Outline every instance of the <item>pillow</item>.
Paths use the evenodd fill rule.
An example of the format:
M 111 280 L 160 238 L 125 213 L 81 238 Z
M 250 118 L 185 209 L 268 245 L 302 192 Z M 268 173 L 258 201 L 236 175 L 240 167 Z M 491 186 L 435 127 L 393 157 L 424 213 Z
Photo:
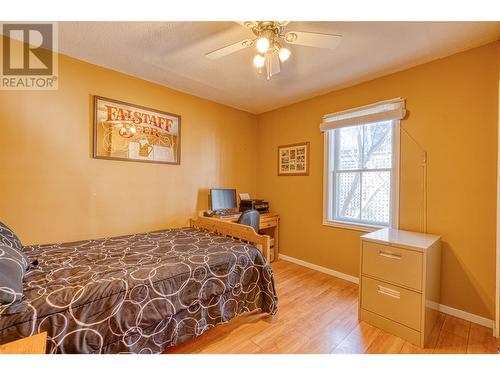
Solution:
M 0 305 L 11 304 L 21 299 L 23 295 L 23 280 L 26 270 L 24 263 L 25 255 L 20 251 L 14 248 L 1 244 L 0 245 Z
M 22 251 L 23 247 L 20 240 L 17 236 L 11 229 L 1 222 L 0 223 L 0 245 L 5 245 L 19 251 L 22 255 L 23 259 L 23 263 L 27 271 L 30 266 L 30 262 L 28 257 L 24 255 Z

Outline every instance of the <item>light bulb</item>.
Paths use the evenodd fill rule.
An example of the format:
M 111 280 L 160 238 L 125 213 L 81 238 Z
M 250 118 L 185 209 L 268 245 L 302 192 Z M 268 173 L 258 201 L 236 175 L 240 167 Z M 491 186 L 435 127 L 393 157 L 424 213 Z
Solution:
M 279 51 L 279 58 L 281 62 L 282 62 L 286 61 L 289 57 L 291 53 L 289 49 L 285 48 L 281 48 Z
M 269 40 L 265 37 L 261 37 L 257 40 L 256 44 L 256 47 L 257 49 L 260 53 L 264 53 L 268 51 L 270 44 Z
M 258 54 L 254 57 L 253 62 L 255 66 L 255 67 L 260 68 L 264 66 L 265 60 L 264 56 Z

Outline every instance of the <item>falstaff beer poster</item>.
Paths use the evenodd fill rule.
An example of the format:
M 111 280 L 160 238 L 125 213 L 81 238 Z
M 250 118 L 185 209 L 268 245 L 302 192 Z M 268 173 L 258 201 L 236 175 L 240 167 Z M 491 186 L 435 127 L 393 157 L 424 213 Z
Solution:
M 94 96 L 94 146 L 93 153 L 94 158 L 173 164 L 180 164 L 180 116 L 178 115 L 101 97 Z

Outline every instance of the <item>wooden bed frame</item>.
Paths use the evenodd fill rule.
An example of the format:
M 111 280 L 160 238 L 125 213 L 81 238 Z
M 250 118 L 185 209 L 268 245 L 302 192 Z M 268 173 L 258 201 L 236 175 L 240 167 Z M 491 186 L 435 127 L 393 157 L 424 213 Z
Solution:
M 245 241 L 256 245 L 263 254 L 267 262 L 270 262 L 270 237 L 267 235 L 259 235 L 252 227 L 240 224 L 220 220 L 213 218 L 200 216 L 194 219 L 190 219 L 190 227 L 197 229 L 204 229 L 218 234 Z

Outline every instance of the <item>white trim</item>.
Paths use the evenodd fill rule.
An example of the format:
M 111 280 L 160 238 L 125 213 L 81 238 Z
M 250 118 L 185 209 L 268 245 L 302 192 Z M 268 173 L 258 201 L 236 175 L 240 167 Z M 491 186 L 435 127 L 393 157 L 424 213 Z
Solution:
M 498 120 L 497 133 L 497 180 L 496 209 L 496 285 L 495 292 L 496 290 L 495 303 L 496 308 L 495 315 L 495 319 L 496 323 L 495 326 L 494 335 L 498 338 L 500 338 L 500 206 L 499 202 L 500 196 L 500 97 L 499 95 L 498 111 L 498 115 L 497 122 Z M 500 80 L 499 83 L 499 88 L 498 92 L 500 93 Z M 500 52 L 498 58 L 500 62 Z
M 357 172 L 383 170 L 391 171 L 391 185 L 390 220 L 388 226 L 392 228 L 399 229 L 399 204 L 400 198 L 399 194 L 400 174 L 400 160 L 401 138 L 400 134 L 401 130 L 400 120 L 391 120 L 392 145 L 391 156 L 392 157 L 391 168 L 367 169 L 339 170 L 332 172 L 333 169 L 330 163 L 336 164 L 335 157 L 336 157 L 334 149 L 336 145 L 331 147 L 332 139 L 334 130 L 330 131 L 324 132 L 323 178 L 323 219 L 322 224 L 326 226 L 335 227 L 365 232 L 369 232 L 377 229 L 384 228 L 385 226 L 370 222 L 341 220 L 343 218 L 334 218 L 335 212 L 328 213 L 333 205 L 333 201 L 336 197 L 335 186 L 335 173 L 352 172 Z
M 439 304 L 439 311 L 458 318 L 484 326 L 492 329 L 494 325 L 494 321 L 490 319 L 477 315 L 464 311 L 450 307 L 445 305 Z
M 350 275 L 331 269 L 282 254 L 280 254 L 280 259 L 311 269 L 357 284 L 359 284 L 359 278 L 354 276 Z M 477 315 L 441 304 L 438 304 L 438 311 L 459 318 L 493 329 L 495 325 L 493 320 Z
M 352 230 L 364 232 L 372 232 L 376 230 L 384 228 L 383 226 L 379 226 L 366 224 L 353 223 L 336 220 L 328 220 L 324 219 L 322 225 L 327 226 L 339 228 Z
M 279 254 L 280 260 L 283 260 L 315 270 L 344 280 L 357 284 L 359 284 L 359 278 L 354 276 L 350 275 L 334 270 L 321 266 L 311 263 L 295 258 L 283 254 Z
M 330 185 L 330 174 L 329 172 L 330 168 L 329 166 L 330 158 L 328 154 L 329 150 L 329 140 L 330 132 L 324 132 L 324 144 L 323 167 L 323 225 L 328 221 L 328 211 L 327 207 L 331 207 L 331 199 L 332 194 L 330 194 L 328 190 Z
M 400 133 L 401 131 L 400 120 L 393 121 L 392 138 L 393 142 L 392 147 L 392 164 L 391 168 L 392 172 L 391 181 L 391 227 L 399 230 L 399 214 L 400 192 L 400 158 L 401 140 Z

